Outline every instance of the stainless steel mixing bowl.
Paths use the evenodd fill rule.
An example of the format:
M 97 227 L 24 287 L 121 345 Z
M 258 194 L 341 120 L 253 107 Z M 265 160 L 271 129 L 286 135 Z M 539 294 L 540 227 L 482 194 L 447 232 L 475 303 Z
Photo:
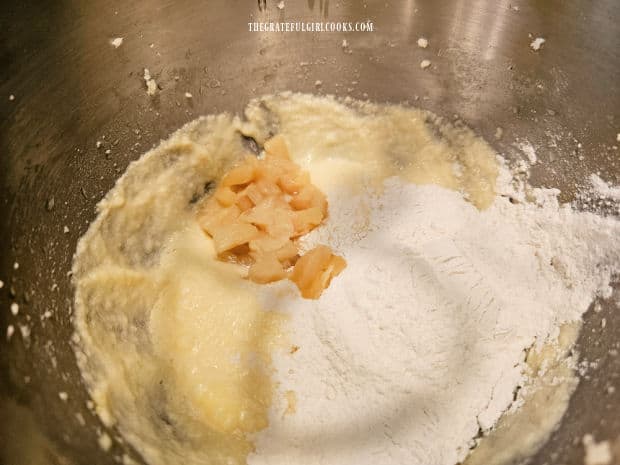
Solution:
M 589 173 L 600 171 L 612 183 L 620 180 L 616 135 L 620 130 L 620 3 L 616 0 L 580 1 L 473 0 L 285 1 L 285 9 L 277 9 L 276 1 L 196 0 L 129 2 L 100 0 L 51 2 L 6 0 L 0 12 L 0 275 L 5 286 L 0 290 L 0 463 L 26 463 L 113 464 L 124 452 L 138 458 L 129 447 L 117 441 L 109 454 L 104 454 L 96 442 L 102 425 L 86 406 L 88 399 L 70 346 L 72 294 L 68 272 L 76 242 L 94 216 L 94 206 L 131 161 L 179 126 L 199 115 L 223 111 L 239 111 L 249 99 L 262 94 L 288 90 L 346 95 L 383 102 L 409 102 L 451 119 L 456 113 L 508 157 L 520 156 L 513 144 L 528 139 L 537 149 L 540 161 L 532 175 L 533 184 L 561 187 L 564 200 L 570 200 Z M 577 348 L 583 359 L 597 362 L 582 380 L 561 425 L 531 462 L 538 464 L 582 464 L 583 450 L 579 440 L 585 432 L 614 441 L 620 434 L 620 359 L 617 355 L 620 319 L 612 299 L 598 312 L 589 311 Z M 248 32 L 248 21 L 373 21 L 374 32 L 274 33 Z M 148 68 L 161 88 L 153 99 L 146 94 L 142 68 Z M 547 40 L 537 53 L 528 46 L 536 36 Z M 415 44 L 420 35 L 430 39 L 426 50 Z M 11 301 L 21 306 L 17 317 L 8 312 Z M 125 38 L 118 50 L 108 42 L 115 37 Z M 432 61 L 429 70 L 419 67 L 424 58 Z M 8 340 L 6 326 L 13 325 L 16 333 Z M 494 137 L 498 126 L 504 130 L 501 140 Z

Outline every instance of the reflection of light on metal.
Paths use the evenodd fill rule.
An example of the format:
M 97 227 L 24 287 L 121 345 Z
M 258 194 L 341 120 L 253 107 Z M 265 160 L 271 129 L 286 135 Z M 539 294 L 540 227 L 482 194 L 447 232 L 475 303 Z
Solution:
M 468 9 L 465 19 L 466 20 L 465 43 L 470 52 L 475 54 L 480 53 L 480 48 L 483 42 L 481 39 L 487 28 L 484 20 L 487 16 L 488 1 L 482 0 L 478 0 L 474 2 L 466 2 Z
M 319 11 L 318 11 L 323 17 L 327 18 L 329 15 L 329 0 L 319 0 Z M 314 11 L 315 1 L 316 0 L 308 0 L 307 3 L 310 11 Z
M 416 0 L 407 0 L 403 2 L 403 9 L 402 13 L 404 20 L 405 32 L 406 36 L 409 36 L 417 9 L 416 6 Z
M 464 7 L 467 0 L 457 0 L 454 9 L 452 20 L 451 29 L 449 37 L 452 41 L 456 39 L 460 41 L 461 31 L 463 25 L 465 21 L 463 17 Z
M 489 7 L 485 0 L 457 0 L 455 5 L 451 30 L 451 39 L 459 42 L 459 45 L 474 55 L 480 55 L 483 60 L 492 60 L 495 56 L 498 43 L 501 40 L 506 21 L 506 17 L 510 12 L 510 0 L 501 0 Z
M 510 0 L 500 0 L 497 4 L 496 10 L 494 16 L 494 21 L 491 27 L 483 56 L 484 60 L 491 60 L 495 58 L 497 48 L 502 37 L 502 35 L 506 21 L 506 16 L 511 13 Z
M 320 8 L 322 15 L 326 18 L 328 17 L 329 13 L 329 0 L 321 0 L 320 4 Z

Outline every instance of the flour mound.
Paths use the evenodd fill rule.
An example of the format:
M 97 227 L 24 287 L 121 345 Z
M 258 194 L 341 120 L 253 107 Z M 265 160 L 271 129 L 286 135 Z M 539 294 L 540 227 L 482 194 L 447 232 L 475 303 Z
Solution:
M 276 362 L 281 390 L 297 392 L 297 413 L 292 416 L 273 416 L 271 428 L 259 436 L 259 446 L 250 464 L 418 464 L 451 465 L 465 459 L 479 430 L 486 434 L 513 403 L 515 390 L 527 383 L 525 355 L 529 347 L 555 343 L 561 326 L 579 320 L 595 297 L 608 292 L 611 276 L 620 261 L 620 224 L 614 220 L 576 211 L 557 203 L 558 190 L 535 190 L 538 202 L 514 204 L 506 197 L 498 197 L 488 210 L 479 211 L 456 192 L 432 185 L 417 186 L 392 177 L 385 182 L 381 195 L 368 191 L 356 195 L 351 187 L 334 184 L 327 190 L 331 209 L 328 224 L 310 235 L 307 246 L 326 241 L 347 259 L 348 266 L 317 303 L 287 298 L 285 289 L 275 289 L 267 304 L 290 312 L 294 328 L 293 343 L 301 348 L 293 357 L 279 357 Z M 559 418 L 566 407 L 566 401 L 560 404 Z M 561 353 L 561 346 L 548 353 Z

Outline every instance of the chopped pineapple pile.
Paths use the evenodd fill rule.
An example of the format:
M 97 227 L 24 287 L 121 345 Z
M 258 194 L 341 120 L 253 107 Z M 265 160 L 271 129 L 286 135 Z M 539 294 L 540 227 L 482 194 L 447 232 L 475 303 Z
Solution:
M 205 201 L 198 212 L 198 222 L 207 234 L 212 236 L 219 259 L 249 266 L 248 279 L 258 283 L 268 283 L 288 278 L 296 284 L 304 298 L 317 299 L 329 285 L 332 278 L 338 275 L 347 265 L 342 257 L 334 255 L 329 247 L 320 245 L 300 257 L 297 239 L 320 225 L 327 215 L 328 206 L 326 196 L 311 183 L 309 175 L 290 159 L 287 146 L 282 136 L 276 136 L 264 143 L 265 157 L 260 158 L 250 155 L 224 175 L 214 194 Z

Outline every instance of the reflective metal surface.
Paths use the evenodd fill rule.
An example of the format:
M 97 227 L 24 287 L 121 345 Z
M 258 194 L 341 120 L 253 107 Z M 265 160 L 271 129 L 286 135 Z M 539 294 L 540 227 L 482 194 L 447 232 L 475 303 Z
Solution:
M 513 143 L 527 138 L 537 149 L 540 161 L 532 176 L 532 183 L 560 187 L 567 201 L 589 173 L 599 170 L 608 181 L 620 182 L 620 170 L 616 136 L 620 129 L 620 3 L 615 0 L 583 1 L 458 0 L 445 2 L 415 0 L 383 1 L 285 0 L 285 9 L 278 9 L 275 1 L 199 0 L 131 2 L 97 0 L 53 2 L 24 1 L 3 5 L 0 16 L 0 278 L 5 284 L 0 291 L 0 463 L 10 463 L 112 464 L 131 449 L 116 441 L 110 454 L 103 454 L 96 441 L 102 426 L 86 405 L 87 399 L 71 348 L 71 291 L 68 273 L 76 242 L 94 216 L 94 206 L 130 162 L 182 124 L 201 114 L 240 110 L 251 97 L 283 90 L 330 93 L 387 102 L 407 101 L 451 119 L 456 113 L 506 156 L 519 156 Z M 599 313 L 589 312 L 578 346 L 582 357 L 598 363 L 580 383 L 562 425 L 531 463 L 582 464 L 583 449 L 579 441 L 585 432 L 610 441 L 620 436 L 620 356 L 616 356 L 620 337 L 620 318 L 611 298 Z M 373 21 L 374 32 L 336 33 L 250 33 L 247 22 L 264 20 L 291 21 Z M 153 99 L 146 95 L 142 68 L 148 68 L 161 88 Z M 535 36 L 547 41 L 537 53 L 528 47 Z M 423 50 L 415 44 L 420 35 L 429 39 L 430 46 Z M 123 36 L 123 45 L 116 50 L 108 40 Z M 8 309 L 14 300 L 21 307 L 16 317 Z M 5 335 L 8 324 L 16 329 L 9 341 Z M 420 69 L 422 59 L 432 60 L 430 69 Z M 503 138 L 495 140 L 496 127 L 503 127 Z

